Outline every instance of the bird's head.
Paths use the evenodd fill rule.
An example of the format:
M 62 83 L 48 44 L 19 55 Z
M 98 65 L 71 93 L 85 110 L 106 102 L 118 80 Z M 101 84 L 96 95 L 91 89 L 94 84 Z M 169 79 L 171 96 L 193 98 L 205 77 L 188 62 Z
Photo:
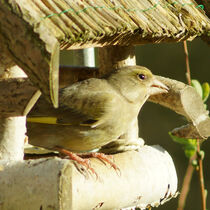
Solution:
M 115 73 L 113 73 L 109 76 L 108 80 L 112 85 L 114 87 L 125 97 L 131 102 L 144 101 L 151 95 L 159 94 L 163 93 L 167 93 L 168 89 L 168 87 L 158 80 L 156 78 L 151 72 L 150 70 L 145 67 L 141 66 L 129 66 L 118 69 Z

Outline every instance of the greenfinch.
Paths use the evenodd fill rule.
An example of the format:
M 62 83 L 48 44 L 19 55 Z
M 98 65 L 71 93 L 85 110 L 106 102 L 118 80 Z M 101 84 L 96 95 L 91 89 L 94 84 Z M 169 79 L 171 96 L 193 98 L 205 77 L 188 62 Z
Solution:
M 59 108 L 55 109 L 46 101 L 41 98 L 29 114 L 27 121 L 27 133 L 29 140 L 29 144 L 63 152 L 68 151 L 76 153 L 82 153 L 91 151 L 95 149 L 99 149 L 108 144 L 117 140 L 120 136 L 124 135 L 137 117 L 142 106 L 150 95 L 166 93 L 168 88 L 164 84 L 157 80 L 150 70 L 142 66 L 128 66 L 119 69 L 103 78 L 92 78 L 75 83 L 67 87 L 60 89 L 59 96 Z M 74 159 L 73 155 L 71 158 Z

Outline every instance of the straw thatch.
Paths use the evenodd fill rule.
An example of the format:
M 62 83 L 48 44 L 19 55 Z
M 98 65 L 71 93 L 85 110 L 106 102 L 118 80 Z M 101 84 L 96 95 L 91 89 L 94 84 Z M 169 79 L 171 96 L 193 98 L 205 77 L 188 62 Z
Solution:
M 26 0 L 18 3 L 21 9 L 23 14 L 27 13 L 26 22 L 32 22 L 37 32 L 41 32 L 43 27 L 48 28 L 50 33 L 54 35 L 59 40 L 62 49 L 70 49 L 79 48 L 112 45 L 135 45 L 137 44 L 181 41 L 187 39 L 191 40 L 197 36 L 203 35 L 207 37 L 210 26 L 210 20 L 204 15 L 204 11 L 193 1 L 185 0 L 172 1 L 160 0 L 143 1 L 135 0 L 114 1 L 100 0 L 73 1 L 53 0 L 46 1 L 35 1 L 29 5 Z

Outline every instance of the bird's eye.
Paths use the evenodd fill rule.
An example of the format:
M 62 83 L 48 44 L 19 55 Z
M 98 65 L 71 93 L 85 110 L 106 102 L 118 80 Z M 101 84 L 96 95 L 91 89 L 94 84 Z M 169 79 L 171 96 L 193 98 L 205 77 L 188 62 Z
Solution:
M 143 74 L 139 74 L 138 77 L 142 80 L 146 79 L 146 76 Z

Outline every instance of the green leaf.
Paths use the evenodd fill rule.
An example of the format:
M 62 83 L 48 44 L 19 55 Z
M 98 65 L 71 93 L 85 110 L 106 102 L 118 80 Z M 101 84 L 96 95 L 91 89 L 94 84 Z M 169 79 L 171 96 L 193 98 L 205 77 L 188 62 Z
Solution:
M 191 157 L 195 154 L 196 150 L 197 146 L 196 148 L 197 144 L 196 139 L 190 139 L 182 138 L 172 135 L 170 131 L 169 134 L 174 142 L 181 144 L 184 151 L 186 157 L 190 158 Z
M 202 99 L 203 97 L 203 90 L 201 85 L 199 81 L 197 80 L 191 80 L 191 82 L 192 88 L 193 86 L 201 97 Z
M 206 82 L 202 84 L 202 88 L 203 96 L 202 98 L 204 102 L 208 99 L 210 92 L 210 88 L 209 83 Z

